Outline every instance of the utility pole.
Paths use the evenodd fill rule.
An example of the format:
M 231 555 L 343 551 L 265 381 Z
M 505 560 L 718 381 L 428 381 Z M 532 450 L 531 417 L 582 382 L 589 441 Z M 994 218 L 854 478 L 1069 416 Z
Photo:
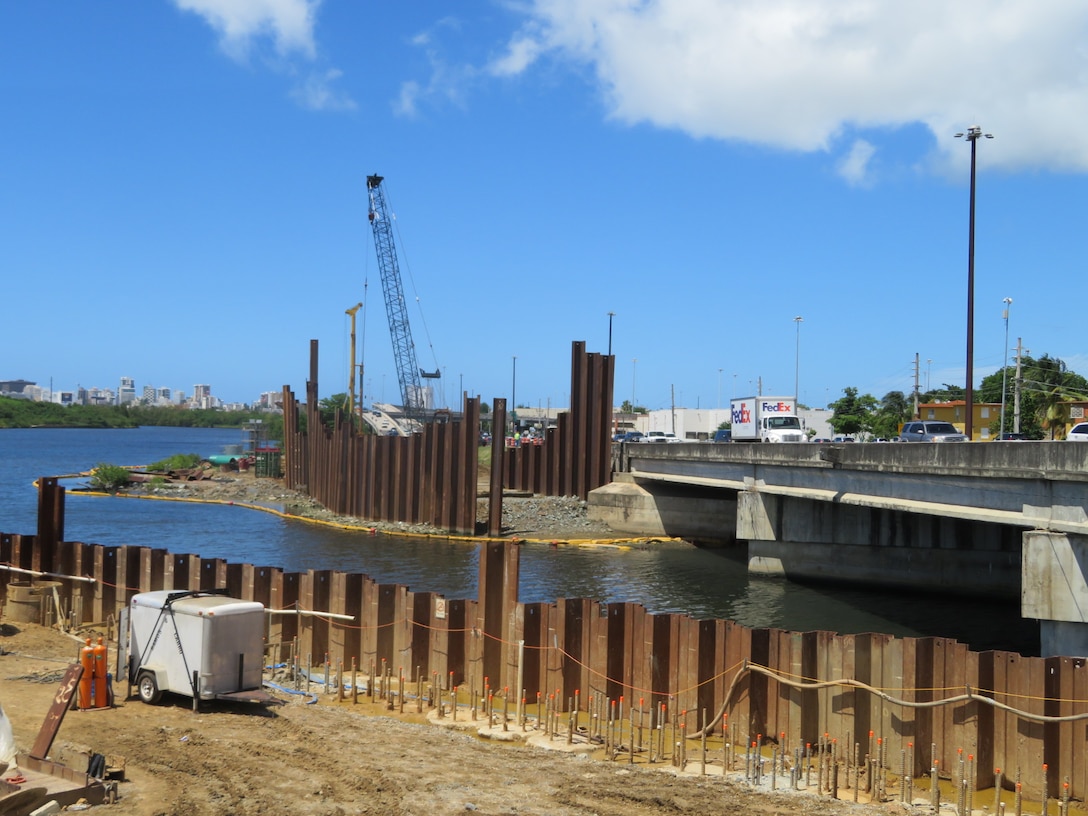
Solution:
M 965 138 L 971 144 L 970 169 L 969 236 L 968 249 L 967 310 L 966 386 L 965 391 L 965 433 L 969 441 L 973 441 L 974 404 L 973 393 L 974 330 L 974 292 L 975 206 L 976 184 L 976 147 L 978 139 L 982 137 L 993 139 L 992 134 L 984 134 L 978 125 L 973 125 L 965 132 L 956 134 L 956 138 Z
M 349 386 L 349 395 L 348 414 L 351 419 L 351 428 L 355 430 L 355 382 L 356 364 L 355 360 L 356 344 L 356 314 L 364 303 L 360 302 L 344 311 L 351 318 L 350 341 Z M 362 395 L 360 390 L 360 404 L 362 401 Z
M 1014 424 L 1013 431 L 1020 434 L 1021 426 L 1021 401 L 1022 375 L 1021 363 L 1022 351 L 1022 338 L 1018 338 L 1016 352 L 1016 364 L 1014 382 Z
M 1011 297 L 1007 297 L 1002 300 L 1005 306 L 1003 313 L 1003 317 L 1005 325 L 1005 336 L 1002 363 L 1002 389 L 999 434 L 999 439 L 1003 438 L 1002 436 L 1005 432 L 1006 405 L 1007 399 L 1007 362 L 1009 323 L 1009 312 L 1011 304 L 1013 301 Z
M 920 355 L 916 352 L 915 358 L 914 373 L 913 406 L 913 418 L 919 419 L 919 392 L 920 370 Z
M 676 421 L 675 391 L 675 386 L 674 384 L 670 386 L 671 402 L 671 432 L 675 435 Z

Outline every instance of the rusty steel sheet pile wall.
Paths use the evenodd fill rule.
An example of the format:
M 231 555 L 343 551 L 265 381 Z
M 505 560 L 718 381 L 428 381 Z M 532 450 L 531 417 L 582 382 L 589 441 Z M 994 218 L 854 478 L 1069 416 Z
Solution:
M 575 341 L 572 346 L 570 411 L 559 413 L 556 428 L 548 428 L 543 445 L 531 445 L 506 449 L 504 473 L 505 488 L 553 496 L 576 496 L 586 500 L 590 491 L 609 482 L 611 474 L 611 433 L 614 363 L 614 356 L 585 352 L 585 341 Z
M 944 777 L 957 776 L 960 761 L 972 756 L 978 786 L 992 785 L 994 768 L 1001 768 L 1010 785 L 1019 770 L 1025 796 L 1039 796 L 1043 778 L 1056 798 L 1065 779 L 1076 799 L 1088 793 L 1088 667 L 1082 658 L 1029 658 L 1007 652 L 971 652 L 963 644 L 944 638 L 897 638 L 882 634 L 842 634 L 743 627 L 730 620 L 696 620 L 681 614 L 652 614 L 638 604 L 576 599 L 524 604 L 517 601 L 519 545 L 504 541 L 481 543 L 478 599 L 451 599 L 393 584 L 380 584 L 363 574 L 321 570 L 294 572 L 136 546 L 108 547 L 77 542 L 42 543 L 36 537 L 0 533 L 0 562 L 21 569 L 94 579 L 93 584 L 57 577 L 62 610 L 81 608 L 84 621 L 104 622 L 116 616 L 137 591 L 226 588 L 235 597 L 258 601 L 278 614 L 269 614 L 269 657 L 331 667 L 428 680 L 438 687 L 523 695 L 529 705 L 554 700 L 561 710 L 605 710 L 623 699 L 622 710 L 655 710 L 674 722 L 683 720 L 690 735 L 705 722 L 739 746 L 770 738 L 790 747 L 829 739 L 861 760 L 881 752 L 892 770 L 910 756 L 913 776 L 927 776 L 935 763 Z M 0 587 L 6 599 L 8 583 L 26 579 L 26 574 L 0 570 Z M 1038 723 L 1036 716 L 1080 718 Z M 522 690 L 515 688 L 521 654 Z
M 307 383 L 305 411 L 306 431 L 301 429 L 301 407 L 288 387 L 283 390 L 284 424 L 284 478 L 286 487 L 305 492 L 332 512 L 364 519 L 428 524 L 457 534 L 474 535 L 476 531 L 476 492 L 478 461 L 477 437 L 480 414 L 480 398 L 465 398 L 461 419 L 442 424 L 426 423 L 421 432 L 403 438 L 356 433 L 350 418 L 337 410 L 332 430 L 325 428 L 320 413 L 317 379 L 317 342 L 312 340 L 310 378 Z

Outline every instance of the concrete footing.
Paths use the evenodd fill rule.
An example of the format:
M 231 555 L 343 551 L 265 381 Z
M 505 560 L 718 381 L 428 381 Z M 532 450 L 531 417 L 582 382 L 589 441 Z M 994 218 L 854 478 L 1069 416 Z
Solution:
M 1088 656 L 1088 610 L 1082 601 L 1088 594 L 1088 538 L 1079 535 L 1040 530 L 1025 532 L 1022 554 L 1023 587 L 1021 601 L 1021 613 L 1024 617 L 1040 619 L 1041 649 L 1043 655 Z
M 617 480 L 590 492 L 587 510 L 589 518 L 607 523 L 614 530 L 641 536 L 656 535 L 680 538 L 712 546 L 723 546 L 736 543 L 736 509 L 735 492 L 712 488 L 679 487 L 663 483 L 638 484 L 626 474 L 616 474 Z

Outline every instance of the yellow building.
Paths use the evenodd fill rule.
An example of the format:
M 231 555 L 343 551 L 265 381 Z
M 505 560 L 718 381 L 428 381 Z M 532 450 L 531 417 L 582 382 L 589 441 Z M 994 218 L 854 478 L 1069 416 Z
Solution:
M 935 420 L 951 422 L 961 433 L 965 433 L 966 421 L 966 400 L 955 400 L 947 402 L 920 404 L 918 408 L 919 414 L 918 418 L 922 420 Z M 973 402 L 972 441 L 991 441 L 997 434 L 990 429 L 992 425 L 1000 420 L 1001 403 L 985 403 Z M 1012 406 L 1006 405 L 1007 416 Z

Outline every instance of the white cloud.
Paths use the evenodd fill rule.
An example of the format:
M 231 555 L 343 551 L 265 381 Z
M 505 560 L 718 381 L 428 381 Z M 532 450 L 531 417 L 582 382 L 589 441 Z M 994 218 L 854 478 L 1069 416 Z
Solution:
M 412 117 L 416 115 L 417 111 L 417 101 L 420 95 L 420 88 L 417 82 L 412 81 L 402 82 L 400 94 L 394 105 L 394 110 L 397 114 L 408 117 Z
M 523 36 L 519 36 L 510 42 L 504 55 L 491 63 L 488 67 L 489 72 L 498 76 L 516 75 L 524 71 L 539 55 L 541 51 L 540 43 L 535 39 Z
M 869 170 L 870 161 L 877 149 L 869 142 L 863 139 L 857 139 L 846 155 L 840 161 L 838 165 L 838 172 L 848 183 L 854 186 L 865 186 L 871 181 Z
M 222 48 L 234 59 L 245 59 L 255 38 L 272 36 L 277 54 L 283 56 L 300 51 L 306 58 L 313 58 L 315 53 L 313 32 L 315 14 L 321 0 L 173 0 L 178 8 L 198 14 L 219 34 Z
M 400 116 L 415 116 L 425 104 L 439 101 L 452 104 L 457 107 L 465 108 L 468 91 L 477 78 L 479 71 L 471 65 L 449 61 L 443 48 L 443 35 L 451 32 L 458 38 L 461 32 L 461 22 L 455 17 L 446 16 L 434 22 L 429 29 L 417 33 L 409 40 L 412 45 L 421 50 L 430 67 L 430 74 L 426 82 L 408 81 L 402 83 L 399 96 L 393 103 L 393 109 Z
M 333 84 L 343 73 L 336 68 L 299 70 L 293 63 L 298 58 L 312 63 L 316 58 L 314 31 L 316 14 L 322 0 L 172 0 L 179 9 L 197 14 L 219 35 L 221 48 L 234 60 L 245 61 L 253 50 L 266 39 L 271 39 L 277 59 L 269 66 L 293 77 L 300 74 L 305 77 L 290 90 L 290 96 L 300 106 L 313 110 L 347 111 L 356 109 L 356 103 L 349 95 L 334 88 Z
M 505 55 L 493 63 L 492 72 L 521 73 L 546 56 L 592 67 L 611 117 L 630 124 L 645 122 L 702 137 L 736 140 L 799 151 L 838 150 L 844 134 L 921 123 L 933 133 L 938 165 L 961 159 L 962 146 L 951 135 L 975 123 L 998 137 L 986 146 L 989 166 L 1088 171 L 1088 5 L 1079 0 L 1045 0 L 1030 4 L 1017 0 L 917 0 L 909 4 L 864 0 L 529 0 L 524 25 L 511 37 Z M 859 152 L 843 160 L 844 169 L 858 168 Z
M 323 72 L 315 72 L 308 75 L 305 80 L 294 88 L 291 95 L 302 107 L 314 110 L 327 110 L 336 111 L 355 110 L 357 105 L 350 97 L 332 87 L 332 83 L 341 76 L 342 72 L 336 69 L 330 69 Z

